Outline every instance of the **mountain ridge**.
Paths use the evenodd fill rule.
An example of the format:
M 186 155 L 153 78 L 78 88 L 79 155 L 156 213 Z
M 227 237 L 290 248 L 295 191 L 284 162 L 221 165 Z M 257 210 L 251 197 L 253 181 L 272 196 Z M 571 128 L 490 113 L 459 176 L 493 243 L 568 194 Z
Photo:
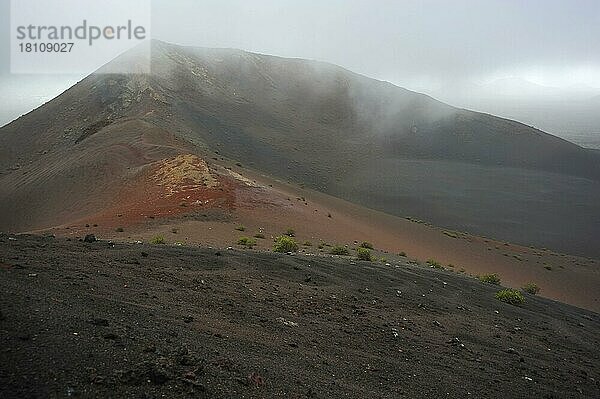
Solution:
M 162 159 L 184 153 L 195 153 L 207 159 L 224 157 L 283 180 L 294 182 L 362 205 L 396 215 L 425 218 L 443 226 L 469 230 L 489 236 L 500 232 L 502 239 L 510 239 L 515 229 L 503 227 L 501 219 L 490 227 L 484 213 L 526 206 L 500 191 L 496 194 L 507 198 L 477 206 L 478 196 L 456 193 L 489 191 L 493 179 L 500 178 L 522 187 L 542 173 L 540 188 L 518 194 L 527 201 L 549 190 L 545 185 L 557 179 L 576 197 L 596 198 L 600 171 L 599 154 L 520 123 L 446 105 L 430 97 L 326 63 L 258 54 L 236 50 L 183 47 L 156 41 L 152 43 L 152 73 L 145 75 L 91 74 L 48 103 L 0 129 L 0 181 L 4 183 L 0 226 L 31 229 L 39 226 L 43 213 L 73 213 L 81 216 L 108 201 L 106 187 L 120 186 L 135 173 Z M 534 230 L 515 236 L 519 242 L 548 229 L 554 237 L 556 226 L 568 217 L 566 208 L 560 210 L 560 219 L 542 221 L 543 215 L 521 221 L 513 212 L 506 215 L 518 225 L 533 222 Z M 438 193 L 441 181 L 455 181 L 457 188 L 445 188 L 452 196 L 444 200 Z M 577 225 L 573 229 L 589 239 L 593 227 Z M 113 62 L 135 62 L 136 53 L 126 53 Z M 414 183 L 398 191 L 398 180 L 416 179 Z M 460 177 L 474 170 L 476 185 Z M 593 213 L 594 206 L 586 203 L 581 214 Z M 455 163 L 460 176 L 447 175 Z M 482 207 L 471 214 L 464 214 L 472 206 Z M 563 187 L 550 190 L 558 196 Z M 432 191 L 430 199 L 418 197 Z M 511 170 L 525 171 L 513 176 Z M 39 211 L 45 206 L 54 212 Z M 448 205 L 457 209 L 442 211 Z M 565 177 L 552 178 L 557 173 Z

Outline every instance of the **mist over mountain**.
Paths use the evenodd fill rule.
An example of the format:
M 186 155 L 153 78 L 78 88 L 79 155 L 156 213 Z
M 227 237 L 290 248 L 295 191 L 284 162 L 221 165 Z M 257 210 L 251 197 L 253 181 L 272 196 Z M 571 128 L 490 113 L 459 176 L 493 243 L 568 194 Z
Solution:
M 35 228 L 54 222 L 52 216 L 68 213 L 81 215 L 106 201 L 107 187 L 123 184 L 134 171 L 161 158 L 186 150 L 211 158 L 216 153 L 268 174 L 398 216 L 415 216 L 446 226 L 524 243 L 551 246 L 580 253 L 594 252 L 593 233 L 597 233 L 600 198 L 600 154 L 514 121 L 452 107 L 427 96 L 357 74 L 331 64 L 255 54 L 238 50 L 182 47 L 155 41 L 152 46 L 152 75 L 92 74 L 47 104 L 0 129 L 0 158 L 2 195 L 0 225 L 11 228 Z M 137 54 L 133 51 L 112 62 L 136 62 Z M 535 205 L 533 199 L 547 202 L 547 210 Z M 579 204 L 574 211 L 569 205 L 575 202 Z
M 580 85 L 566 88 L 550 87 L 533 83 L 524 79 L 514 77 L 498 79 L 482 84 L 458 82 L 454 85 L 448 85 L 431 92 L 434 97 L 454 105 L 478 111 L 485 112 L 519 121 L 568 140 L 588 148 L 600 149 L 600 89 Z

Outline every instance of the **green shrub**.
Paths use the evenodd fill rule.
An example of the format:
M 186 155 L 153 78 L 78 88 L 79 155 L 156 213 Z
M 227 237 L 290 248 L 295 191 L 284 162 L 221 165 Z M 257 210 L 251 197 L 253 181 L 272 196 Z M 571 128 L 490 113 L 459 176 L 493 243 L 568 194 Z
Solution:
M 238 226 L 234 229 L 240 231 L 244 231 L 246 230 L 245 226 L 241 225 L 239 226 Z
M 295 237 L 295 230 L 291 228 L 288 228 L 284 234 L 285 235 L 291 237 Z
M 512 289 L 504 289 L 499 291 L 495 294 L 495 298 L 503 302 L 518 306 L 524 303 L 525 299 L 523 295 L 520 291 Z
M 363 241 L 359 246 L 360 248 L 371 249 L 371 250 L 374 249 L 373 244 L 369 242 Z
M 265 239 L 265 235 L 261 233 L 258 233 L 253 236 L 256 238 L 261 239 Z
M 533 295 L 537 295 L 540 291 L 540 287 L 536 284 L 532 282 L 529 282 L 522 287 L 523 291 Z
M 363 247 L 359 247 L 358 249 L 357 247 L 357 256 L 358 260 L 370 261 L 372 260 L 371 251 L 368 249 Z
M 166 241 L 165 240 L 164 236 L 160 235 L 155 235 L 150 241 L 151 244 L 165 244 Z
M 250 248 L 256 245 L 256 240 L 245 236 L 238 238 L 238 245 L 242 245 Z
M 407 256 L 406 252 L 402 251 L 398 254 L 398 255 L 402 257 L 406 257 Z
M 496 274 L 489 274 L 485 275 L 482 275 L 477 277 L 480 281 L 486 283 L 491 284 L 498 285 L 502 282 L 501 281 L 500 277 Z
M 436 269 L 444 270 L 444 267 L 437 261 L 433 259 L 429 259 L 428 261 L 427 259 L 427 264 Z
M 306 247 L 312 246 L 312 242 L 310 241 L 305 241 L 303 244 L 303 246 L 308 246 Z
M 298 251 L 298 245 L 294 239 L 288 236 L 278 236 L 275 241 L 275 244 L 272 251 L 276 252 L 285 253 L 290 252 L 294 252 Z
M 335 246 L 330 250 L 330 254 L 337 255 L 349 255 L 349 252 L 345 247 L 341 246 Z

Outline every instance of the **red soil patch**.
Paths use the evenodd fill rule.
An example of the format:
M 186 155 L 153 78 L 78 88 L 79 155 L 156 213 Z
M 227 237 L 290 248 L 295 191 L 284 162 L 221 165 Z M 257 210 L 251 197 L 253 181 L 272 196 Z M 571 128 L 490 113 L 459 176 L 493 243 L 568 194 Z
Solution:
M 154 163 L 145 168 L 123 188 L 119 192 L 117 196 L 117 204 L 90 217 L 75 222 L 76 225 L 86 224 L 98 226 L 99 230 L 106 231 L 121 227 L 125 228 L 141 224 L 149 219 L 171 218 L 187 213 L 192 213 L 204 210 L 213 209 L 231 210 L 234 206 L 235 198 L 235 190 L 239 183 L 233 178 L 216 173 L 205 161 L 194 155 L 184 154 L 175 157 L 162 160 Z

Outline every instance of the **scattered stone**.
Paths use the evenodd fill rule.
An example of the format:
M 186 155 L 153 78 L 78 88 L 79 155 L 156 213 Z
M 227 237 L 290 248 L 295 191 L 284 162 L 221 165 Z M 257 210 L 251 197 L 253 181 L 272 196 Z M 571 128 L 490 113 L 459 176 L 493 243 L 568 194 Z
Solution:
M 97 241 L 97 239 L 94 234 L 87 234 L 84 238 L 84 240 L 83 241 L 87 243 L 92 243 Z
M 506 348 L 506 353 L 512 354 L 516 354 L 515 355 L 519 353 L 513 348 L 508 348 L 507 350 Z
M 146 369 L 144 374 L 146 375 L 151 382 L 157 385 L 161 385 L 172 379 L 172 375 L 168 371 L 162 364 L 154 363 L 150 363 L 149 362 L 141 364 Z
M 451 339 L 446 342 L 450 344 L 453 346 L 457 346 L 461 348 L 465 348 L 465 346 L 460 340 L 458 337 L 455 337 Z
M 433 323 L 434 325 L 441 328 L 442 326 L 442 324 L 436 320 L 434 320 Z
M 299 325 L 298 323 L 288 320 L 287 320 L 282 317 L 278 317 L 276 320 L 283 324 L 287 326 L 294 327 L 298 327 Z
M 36 277 L 39 275 L 36 273 L 30 273 L 29 272 L 28 277 Z

